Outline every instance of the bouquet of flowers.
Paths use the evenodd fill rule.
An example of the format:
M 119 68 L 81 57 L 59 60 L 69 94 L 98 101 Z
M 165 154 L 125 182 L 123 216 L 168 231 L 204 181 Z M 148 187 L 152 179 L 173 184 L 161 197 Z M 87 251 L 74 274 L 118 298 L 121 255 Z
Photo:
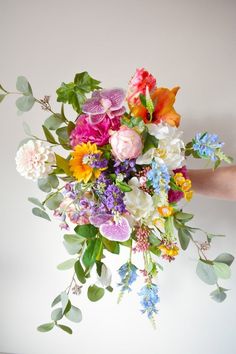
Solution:
M 50 221 L 52 217 L 60 220 L 60 228 L 66 230 L 63 243 L 71 258 L 58 265 L 58 269 L 65 270 L 73 268 L 73 275 L 69 286 L 56 297 L 52 303 L 51 321 L 38 327 L 38 331 L 45 332 L 57 327 L 71 334 L 71 328 L 59 322 L 65 317 L 73 322 L 80 322 L 82 318 L 81 310 L 72 304 L 71 293 L 79 296 L 85 287 L 89 301 L 97 301 L 103 297 L 106 291 L 112 292 L 112 275 L 105 261 L 107 251 L 118 255 L 122 246 L 130 249 L 129 258 L 118 270 L 121 282 L 117 285 L 120 289 L 119 302 L 125 293 L 129 292 L 138 275 L 143 278 L 143 286 L 139 291 L 141 310 L 154 324 L 159 300 L 158 287 L 156 283 L 164 261 L 173 262 L 178 255 L 181 249 L 186 250 L 191 241 L 196 247 L 198 256 L 196 272 L 203 281 L 211 285 L 215 284 L 216 288 L 210 295 L 215 301 L 220 302 L 226 298 L 226 290 L 218 284 L 218 280 L 230 278 L 230 267 L 234 257 L 227 253 L 222 253 L 214 259 L 208 259 L 206 253 L 214 237 L 223 235 L 215 235 L 189 225 L 193 215 L 183 211 L 183 205 L 191 200 L 193 193 L 185 160 L 190 157 L 207 160 L 213 163 L 213 168 L 217 168 L 223 160 L 229 164 L 232 160 L 222 152 L 222 143 L 217 135 L 206 132 L 198 133 L 186 146 L 181 138 L 182 132 L 178 129 L 180 122 L 180 116 L 173 107 L 179 87 L 170 89 L 157 86 L 155 77 L 142 68 L 137 70 L 129 82 L 127 92 L 120 88 L 104 89 L 99 86 L 100 82 L 94 79 L 86 72 L 76 74 L 73 82 L 61 84 L 57 91 L 57 101 L 61 103 L 60 113 L 54 112 L 51 106 L 49 96 L 39 99 L 35 98 L 31 86 L 25 77 L 19 76 L 16 83 L 17 92 L 9 92 L 1 86 L 0 102 L 9 94 L 19 94 L 15 104 L 20 112 L 29 111 L 36 102 L 51 115 L 42 124 L 44 137 L 38 137 L 32 134 L 28 125 L 24 122 L 24 129 L 28 137 L 21 143 L 16 155 L 17 171 L 23 176 L 37 182 L 39 189 L 46 193 L 43 201 L 30 197 L 29 201 L 36 205 L 32 210 L 34 215 Z M 72 120 L 66 116 L 64 109 L 65 104 L 71 105 L 77 118 Z M 141 254 L 143 258 L 143 268 L 138 270 L 134 260 L 137 254 Z M 201 231 L 206 240 L 201 242 L 194 236 Z M 91 284 L 90 279 L 91 272 L 96 272 L 97 281 Z M 52 216 L 47 215 L 47 209 L 52 212 Z

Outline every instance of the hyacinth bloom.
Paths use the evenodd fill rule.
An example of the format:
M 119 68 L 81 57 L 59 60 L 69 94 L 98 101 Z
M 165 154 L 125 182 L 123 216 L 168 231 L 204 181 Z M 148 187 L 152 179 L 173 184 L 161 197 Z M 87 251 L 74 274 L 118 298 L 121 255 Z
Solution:
M 106 115 L 111 119 L 117 117 L 121 117 L 125 112 L 124 102 L 125 94 L 124 90 L 118 88 L 114 89 L 107 90 L 105 89 L 101 90 L 97 90 L 93 92 L 92 97 L 85 102 L 82 108 L 83 112 L 87 114 L 89 118 L 89 122 L 92 124 L 97 124 L 103 121 Z
M 141 312 L 144 313 L 146 313 L 149 319 L 153 320 L 153 317 L 157 312 L 156 304 L 159 302 L 158 289 L 157 285 L 152 283 L 149 283 L 147 284 L 141 288 L 140 292 L 138 293 L 141 298 L 141 302 L 142 308 Z
M 70 169 L 72 171 L 73 175 L 78 181 L 78 182 L 82 182 L 86 183 L 93 177 L 98 178 L 100 174 L 104 169 L 104 168 L 99 169 L 95 168 L 92 167 L 88 162 L 88 157 L 89 155 L 98 154 L 102 155 L 102 151 L 98 150 L 96 144 L 91 144 L 89 141 L 87 144 L 83 143 L 81 145 L 77 145 L 74 150 L 71 154 L 72 158 L 69 163 Z
M 89 119 L 89 115 L 85 114 L 81 114 L 77 119 L 75 128 L 72 131 L 70 135 L 70 145 L 74 148 L 76 145 L 89 142 L 94 143 L 98 146 L 102 146 L 108 144 L 110 136 L 110 130 L 115 131 L 119 129 L 120 125 L 120 117 L 117 116 L 112 119 L 106 114 L 103 119 L 103 120 L 96 124 L 91 124 Z
M 178 127 L 180 123 L 180 116 L 175 110 L 173 106 L 175 102 L 175 98 L 178 91 L 180 87 L 175 87 L 170 90 L 166 88 L 156 88 L 154 92 L 151 93 L 151 97 L 153 101 L 154 105 L 154 110 L 151 122 L 157 124 L 162 123 L 160 122 L 165 122 L 174 127 Z M 137 117 L 141 117 L 145 123 L 150 123 L 150 118 L 147 110 L 144 106 L 140 104 L 141 105 L 134 106 L 132 110 L 132 114 Z
M 193 150 L 197 152 L 200 157 L 208 159 L 215 161 L 217 158 L 215 154 L 216 150 L 220 148 L 225 144 L 221 142 L 220 143 L 218 135 L 214 134 L 204 133 L 205 134 L 199 133 L 198 133 L 193 140 Z

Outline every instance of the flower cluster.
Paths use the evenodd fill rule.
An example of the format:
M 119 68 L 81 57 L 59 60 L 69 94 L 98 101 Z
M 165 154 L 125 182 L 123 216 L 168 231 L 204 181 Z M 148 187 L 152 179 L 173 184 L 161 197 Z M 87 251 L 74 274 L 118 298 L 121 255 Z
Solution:
M 194 239 L 192 234 L 196 229 L 187 225 L 193 215 L 183 211 L 181 200 L 189 202 L 193 195 L 192 186 L 186 166 L 189 156 L 206 159 L 217 162 L 217 167 L 222 160 L 229 162 L 229 158 L 220 150 L 223 145 L 216 134 L 202 133 L 196 134 L 195 138 L 185 145 L 182 139 L 182 133 L 179 129 L 180 116 L 173 107 L 179 86 L 170 89 L 158 86 L 156 78 L 145 69 L 137 69 L 129 83 L 126 92 L 121 88 L 104 89 L 99 86 L 100 82 L 94 79 L 86 72 L 76 74 L 74 82 L 64 83 L 57 90 L 57 101 L 62 102 L 61 113 L 55 113 L 47 118 L 43 126 L 44 138 L 38 138 L 34 136 L 19 148 L 16 157 L 17 170 L 24 176 L 38 182 L 39 188 L 47 194 L 42 202 L 35 198 L 28 198 L 35 206 L 33 210 L 34 215 L 50 220 L 47 209 L 51 210 L 56 218 L 60 220 L 59 227 L 68 231 L 64 236 L 64 246 L 72 258 L 58 266 L 60 270 L 74 267 L 76 276 L 81 285 L 73 278 L 68 288 L 54 303 L 61 301 L 65 316 L 79 322 L 80 310 L 66 302 L 71 288 L 78 295 L 91 280 L 91 272 L 95 265 L 99 282 L 88 285 L 87 294 L 90 301 L 98 301 L 106 291 L 112 291 L 111 282 L 111 273 L 104 263 L 106 253 L 119 254 L 121 247 L 128 247 L 130 251 L 129 260 L 119 268 L 121 295 L 130 291 L 139 271 L 145 284 L 138 293 L 141 299 L 142 310 L 152 321 L 157 311 L 157 304 L 159 300 L 158 288 L 155 283 L 162 261 L 173 261 L 178 254 L 180 247 L 185 250 L 191 240 L 198 249 L 200 267 L 203 259 L 206 260 L 205 249 Z M 76 114 L 76 120 L 66 117 L 64 107 L 66 103 L 71 104 Z M 144 266 L 141 271 L 137 268 L 132 257 L 142 257 Z M 31 87 L 24 77 L 19 77 L 17 87 Z M 45 110 L 52 109 L 47 100 L 34 100 L 41 104 Z M 52 326 L 58 326 L 59 316 L 52 312 Z M 49 326 L 43 325 L 40 330 L 45 331 Z M 31 89 L 23 94 L 33 95 Z M 206 233 L 208 246 L 210 236 Z M 208 261 L 208 268 L 214 262 Z

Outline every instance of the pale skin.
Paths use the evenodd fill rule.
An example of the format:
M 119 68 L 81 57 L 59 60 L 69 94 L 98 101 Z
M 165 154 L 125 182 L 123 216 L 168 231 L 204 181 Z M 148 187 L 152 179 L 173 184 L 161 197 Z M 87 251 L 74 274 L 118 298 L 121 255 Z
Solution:
M 192 187 L 195 193 L 201 195 L 211 197 L 217 199 L 222 199 L 227 200 L 236 201 L 236 165 L 232 166 L 220 167 L 214 171 L 211 169 L 202 169 L 188 170 L 190 179 L 192 182 Z

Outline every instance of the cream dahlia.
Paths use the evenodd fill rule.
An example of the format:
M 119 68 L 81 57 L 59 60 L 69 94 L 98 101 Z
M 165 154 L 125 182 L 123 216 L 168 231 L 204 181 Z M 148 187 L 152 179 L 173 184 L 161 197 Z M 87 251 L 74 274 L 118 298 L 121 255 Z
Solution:
M 15 160 L 16 160 L 16 168 L 19 173 L 23 176 L 28 179 L 35 180 L 46 177 L 53 171 L 52 165 L 55 164 L 55 156 L 51 148 L 47 146 L 44 142 L 36 140 L 30 140 L 25 144 L 21 146 L 17 152 Z

